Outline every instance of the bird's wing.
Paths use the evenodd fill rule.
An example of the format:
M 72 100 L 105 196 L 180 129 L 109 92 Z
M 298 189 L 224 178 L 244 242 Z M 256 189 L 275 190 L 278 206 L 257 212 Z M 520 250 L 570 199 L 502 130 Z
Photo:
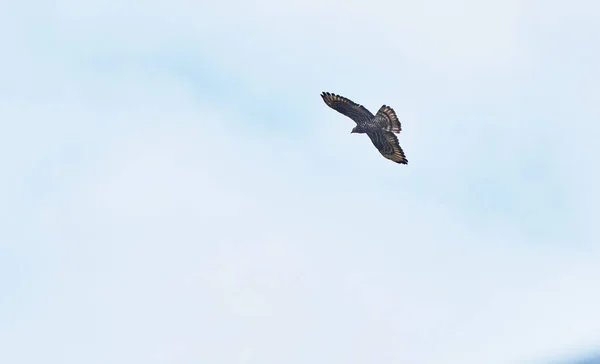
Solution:
M 398 138 L 391 132 L 382 130 L 380 131 L 370 131 L 366 133 L 369 137 L 374 145 L 384 157 L 393 161 L 400 164 L 409 164 L 403 151 L 398 142 Z
M 394 110 L 390 107 L 386 105 L 382 105 L 375 116 L 375 123 L 383 129 L 395 133 L 400 133 L 401 129 L 401 124 Z
M 324 101 L 328 106 L 355 121 L 357 124 L 371 119 L 375 116 L 367 109 L 363 106 L 356 103 L 352 101 L 347 98 L 334 94 L 327 92 L 323 92 L 321 95 Z

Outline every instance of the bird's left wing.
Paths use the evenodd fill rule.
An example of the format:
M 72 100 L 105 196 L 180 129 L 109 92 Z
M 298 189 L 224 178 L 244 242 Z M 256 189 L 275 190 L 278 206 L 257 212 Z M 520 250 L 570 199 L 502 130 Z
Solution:
M 389 131 L 381 130 L 382 131 L 367 132 L 367 134 L 371 140 L 374 145 L 384 157 L 397 163 L 402 164 L 408 164 L 408 161 L 402 149 L 399 144 L 398 139 L 395 134 Z
M 328 106 L 353 120 L 357 123 L 363 122 L 369 120 L 375 116 L 367 109 L 363 106 L 356 103 L 352 101 L 347 98 L 334 94 L 327 92 L 323 92 L 321 95 L 324 101 Z

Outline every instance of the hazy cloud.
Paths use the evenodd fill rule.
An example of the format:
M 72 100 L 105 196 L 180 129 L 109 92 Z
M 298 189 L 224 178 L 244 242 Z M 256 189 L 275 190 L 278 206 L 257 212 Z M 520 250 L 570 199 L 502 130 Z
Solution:
M 562 22 L 563 39 L 575 38 L 598 26 L 585 9 L 561 12 L 564 6 L 509 1 L 485 6 L 473 1 L 453 2 L 431 1 L 421 4 L 274 2 L 201 4 L 147 2 L 85 3 L 63 1 L 51 6 L 40 1 L 37 13 L 14 5 L 9 13 L 21 20 L 10 25 L 19 35 L 6 45 L 12 52 L 2 60 L 1 119 L 10 121 L 2 140 L 4 168 L 1 181 L 6 201 L 0 283 L 6 293 L 0 304 L 2 362 L 101 363 L 153 362 L 157 363 L 406 362 L 514 363 L 591 348 L 599 342 L 600 326 L 593 320 L 600 298 L 594 287 L 600 275 L 594 218 L 598 175 L 593 168 L 594 144 L 598 74 L 591 62 L 565 57 L 552 42 L 556 22 Z M 367 139 L 349 135 L 352 122 L 328 109 L 317 96 L 321 90 L 341 93 L 374 110 L 383 103 L 393 105 L 404 124 L 400 139 L 411 164 L 399 168 L 381 157 Z M 599 55 L 575 45 L 570 51 L 593 60 Z

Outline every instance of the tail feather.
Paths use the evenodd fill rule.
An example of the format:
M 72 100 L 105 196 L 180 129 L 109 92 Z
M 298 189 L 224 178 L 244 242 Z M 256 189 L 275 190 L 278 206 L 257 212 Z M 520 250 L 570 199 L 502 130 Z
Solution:
M 400 133 L 402 129 L 401 128 L 401 124 L 394 110 L 390 107 L 386 105 L 382 105 L 378 111 L 375 117 L 382 125 L 383 129 L 390 131 L 394 133 Z

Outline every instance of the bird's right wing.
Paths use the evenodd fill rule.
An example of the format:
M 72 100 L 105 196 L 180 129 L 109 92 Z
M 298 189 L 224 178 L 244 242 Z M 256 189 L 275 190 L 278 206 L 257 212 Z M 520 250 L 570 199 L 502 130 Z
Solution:
M 402 149 L 399 144 L 398 139 L 395 134 L 389 131 L 381 130 L 382 131 L 371 132 L 367 132 L 367 134 L 371 140 L 374 145 L 384 157 L 397 163 L 402 164 L 408 164 L 408 161 Z
M 357 123 L 363 122 L 369 120 L 375 116 L 367 109 L 363 106 L 356 103 L 352 101 L 347 98 L 334 94 L 327 92 L 323 92 L 321 95 L 324 101 L 328 106 L 353 120 Z

